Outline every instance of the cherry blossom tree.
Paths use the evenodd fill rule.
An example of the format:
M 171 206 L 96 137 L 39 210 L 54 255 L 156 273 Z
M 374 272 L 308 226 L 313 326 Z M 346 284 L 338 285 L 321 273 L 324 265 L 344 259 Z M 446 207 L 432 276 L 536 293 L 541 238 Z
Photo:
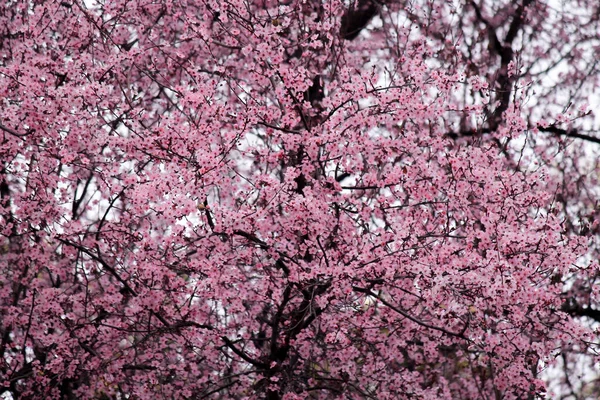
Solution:
M 600 5 L 593 1 L 493 0 L 300 0 L 136 0 L 80 1 L 5 0 L 0 7 L 0 379 L 4 398 L 109 399 L 476 399 L 595 398 L 600 390 L 597 370 L 599 306 L 598 259 L 600 255 L 598 125 L 588 106 L 599 98 Z

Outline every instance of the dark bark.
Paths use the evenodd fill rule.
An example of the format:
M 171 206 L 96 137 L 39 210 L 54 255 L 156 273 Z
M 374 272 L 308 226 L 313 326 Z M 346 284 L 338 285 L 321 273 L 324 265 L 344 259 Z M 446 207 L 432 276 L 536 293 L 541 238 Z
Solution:
M 340 34 L 341 37 L 349 41 L 355 39 L 368 24 L 373 17 L 379 12 L 379 5 L 373 0 L 358 0 L 357 4 L 350 7 L 342 17 L 341 21 Z

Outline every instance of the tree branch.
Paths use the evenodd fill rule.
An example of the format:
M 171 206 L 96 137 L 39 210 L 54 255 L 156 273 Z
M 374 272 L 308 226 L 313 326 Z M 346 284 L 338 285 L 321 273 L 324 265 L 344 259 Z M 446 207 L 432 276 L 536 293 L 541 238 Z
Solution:
M 80 245 L 64 239 L 58 238 L 59 241 L 64 244 L 75 248 L 81 251 L 89 256 L 94 260 L 101 264 L 103 268 L 107 271 L 121 283 L 127 291 L 135 297 L 138 295 L 123 278 L 122 279 L 115 269 L 106 262 L 99 256 L 95 254 L 91 251 L 85 247 Z
M 596 310 L 589 307 L 584 308 L 584 307 L 577 303 L 575 299 L 569 298 L 562 304 L 561 310 L 572 316 L 581 317 L 587 317 L 592 319 L 595 321 L 600 322 L 600 310 Z
M 0 125 L 0 130 L 2 130 L 14 136 L 19 137 L 24 137 L 28 135 L 27 133 L 25 134 L 18 133 L 18 132 L 1 124 Z
M 445 334 L 451 336 L 457 337 L 466 340 L 470 340 L 464 336 L 464 333 L 456 333 L 448 330 L 444 328 L 429 324 L 418 319 L 412 316 L 404 311 L 400 309 L 388 302 L 379 295 L 368 289 L 367 289 L 354 286 L 352 287 L 355 292 L 362 293 L 366 294 L 372 297 L 376 298 L 389 308 L 395 311 L 403 316 L 408 319 L 426 328 L 436 330 Z
M 226 346 L 230 349 L 237 355 L 245 361 L 253 365 L 266 370 L 269 369 L 269 365 L 265 363 L 255 360 L 250 357 L 242 351 L 238 349 L 230 339 L 225 336 L 220 337 L 225 343 Z
M 600 144 L 600 139 L 592 136 L 579 133 L 576 129 L 570 130 L 559 128 L 555 126 L 551 126 L 545 127 L 537 126 L 538 130 L 544 132 L 552 133 L 559 136 L 563 136 L 575 138 L 587 141 L 596 144 Z

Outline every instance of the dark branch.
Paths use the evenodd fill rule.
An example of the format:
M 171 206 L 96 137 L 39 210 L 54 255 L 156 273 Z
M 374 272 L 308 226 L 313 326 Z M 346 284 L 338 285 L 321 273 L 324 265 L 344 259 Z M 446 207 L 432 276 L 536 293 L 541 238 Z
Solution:
M 112 266 L 111 266 L 98 255 L 95 254 L 90 250 L 85 247 L 67 240 L 58 238 L 61 243 L 73 247 L 88 255 L 94 260 L 101 264 L 103 268 L 119 281 L 128 292 L 135 297 L 137 294 L 124 279 L 120 277 L 120 276 Z
M 579 139 L 587 141 L 591 143 L 600 144 L 600 138 L 585 134 L 579 133 L 577 129 L 567 129 L 559 128 L 554 125 L 544 127 L 539 125 L 534 127 L 530 125 L 527 129 L 532 129 L 537 128 L 541 132 L 551 133 L 556 135 Z M 472 137 L 484 134 L 488 134 L 492 132 L 488 127 L 483 129 L 475 130 L 468 130 L 456 132 L 449 132 L 445 135 L 451 139 L 457 139 L 461 137 Z
M 400 309 L 388 302 L 379 295 L 368 289 L 353 286 L 353 291 L 366 294 L 372 297 L 376 298 L 389 308 L 395 311 L 406 318 L 414 322 L 423 327 L 438 331 L 450 336 L 456 337 L 467 340 L 469 339 L 464 336 L 464 333 L 456 333 L 448 330 L 444 328 L 433 325 L 422 321 L 412 316 L 406 312 Z
M 600 139 L 592 136 L 579 133 L 576 129 L 570 130 L 559 128 L 555 126 L 542 127 L 538 126 L 538 130 L 544 132 L 552 133 L 556 135 L 570 137 L 579 139 L 587 141 L 593 143 L 600 144 Z
M 247 239 L 252 242 L 256 243 L 257 244 L 263 249 L 268 249 L 269 247 L 264 241 L 251 234 L 244 231 L 239 230 L 235 230 L 233 233 L 236 235 L 241 236 Z
M 349 8 L 342 17 L 340 29 L 340 36 L 347 40 L 354 40 L 368 24 L 373 17 L 378 13 L 379 9 L 378 4 L 373 0 L 358 0 L 358 4 Z
M 0 125 L 0 130 L 2 130 L 14 136 L 19 137 L 24 137 L 28 135 L 19 133 L 16 131 L 1 124 Z
M 77 188 L 75 188 L 74 199 L 73 198 L 72 211 L 72 219 L 74 220 L 77 218 L 78 214 L 78 210 L 87 193 L 90 184 L 93 178 L 93 174 L 90 174 L 90 175 L 86 181 L 82 192 L 78 200 L 77 197 Z
M 222 336 L 222 340 L 224 341 L 226 346 L 230 349 L 237 355 L 245 361 L 253 365 L 263 369 L 267 369 L 270 367 L 267 364 L 253 359 L 246 354 L 242 351 L 238 349 L 230 339 L 225 336 Z
M 584 308 L 584 307 L 577 303 L 575 299 L 571 298 L 565 301 L 562 306 L 561 310 L 572 316 L 577 317 L 587 317 L 592 319 L 595 321 L 600 322 L 600 310 L 596 310 L 589 307 Z

